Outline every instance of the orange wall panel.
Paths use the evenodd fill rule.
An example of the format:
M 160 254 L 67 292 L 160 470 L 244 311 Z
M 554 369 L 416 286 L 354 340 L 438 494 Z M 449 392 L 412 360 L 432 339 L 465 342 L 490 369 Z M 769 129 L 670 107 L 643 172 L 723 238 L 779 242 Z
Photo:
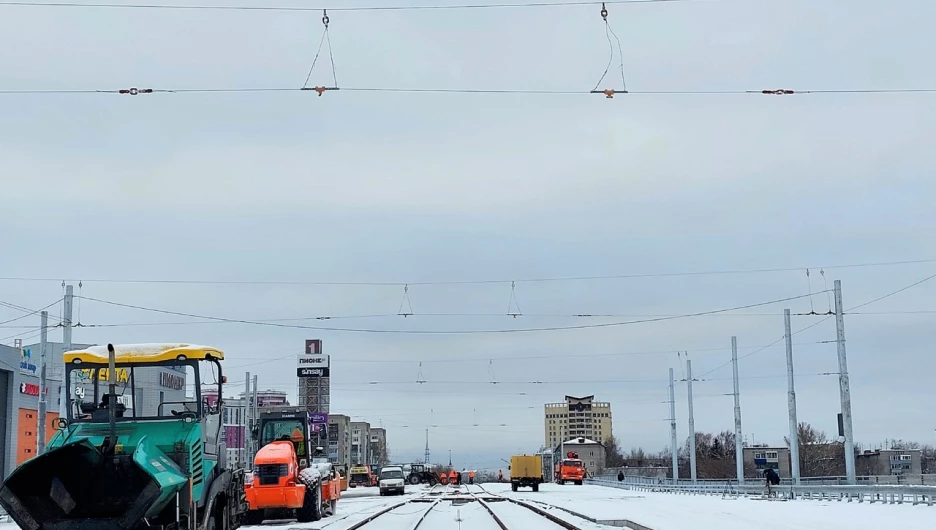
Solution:
M 18 414 L 17 451 L 16 466 L 36 456 L 37 441 L 36 434 L 38 427 L 38 410 L 20 408 Z M 52 413 L 46 412 L 46 443 L 55 435 L 55 420 L 59 417 L 57 413 Z

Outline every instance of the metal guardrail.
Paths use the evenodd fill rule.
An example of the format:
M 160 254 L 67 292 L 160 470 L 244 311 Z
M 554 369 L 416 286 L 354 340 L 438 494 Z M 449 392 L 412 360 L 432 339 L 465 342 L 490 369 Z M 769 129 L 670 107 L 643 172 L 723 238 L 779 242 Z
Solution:
M 910 486 L 917 485 L 936 486 L 936 474 L 926 474 L 922 475 L 899 475 L 857 476 L 857 485 L 905 485 Z M 625 469 L 625 482 L 637 484 L 656 484 L 661 482 L 665 484 L 671 484 L 672 480 L 664 475 L 654 475 L 650 476 L 638 474 L 629 475 Z M 801 485 L 848 485 L 846 476 L 830 476 L 828 477 L 801 477 Z M 699 478 L 694 483 L 689 479 L 679 479 L 679 485 L 704 484 L 710 484 L 723 485 L 729 482 L 736 484 L 737 480 L 728 478 L 716 479 L 703 479 Z M 610 470 L 594 478 L 616 481 L 617 470 Z M 745 479 L 753 484 L 765 480 L 760 476 L 752 476 Z M 783 477 L 780 485 L 791 485 L 794 481 L 789 477 Z
M 900 485 L 797 485 L 779 485 L 772 489 L 778 497 L 791 500 L 798 499 L 841 500 L 873 503 L 896 504 L 910 503 L 914 505 L 923 504 L 933 507 L 936 494 L 936 487 L 930 486 Z M 767 488 L 761 483 L 739 485 L 726 480 L 720 483 L 709 482 L 693 484 L 660 484 L 656 479 L 651 483 L 644 483 L 612 480 L 602 477 L 584 481 L 589 484 L 636 491 L 646 491 L 693 495 L 750 496 L 767 497 Z

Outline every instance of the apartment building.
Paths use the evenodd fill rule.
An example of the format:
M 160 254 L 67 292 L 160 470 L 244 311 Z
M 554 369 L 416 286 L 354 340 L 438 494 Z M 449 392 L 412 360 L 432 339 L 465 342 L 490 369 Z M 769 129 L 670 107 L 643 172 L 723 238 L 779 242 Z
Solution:
M 602 442 L 612 435 L 612 421 L 611 404 L 607 402 L 598 402 L 594 400 L 594 396 L 576 397 L 566 395 L 564 402 L 545 404 L 544 409 L 545 445 L 549 447 L 555 447 L 563 442 L 581 437 Z

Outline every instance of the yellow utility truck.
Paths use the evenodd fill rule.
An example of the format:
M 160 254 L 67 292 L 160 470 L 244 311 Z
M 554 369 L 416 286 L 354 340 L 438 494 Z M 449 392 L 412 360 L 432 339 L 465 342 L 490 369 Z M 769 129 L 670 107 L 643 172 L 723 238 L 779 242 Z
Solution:
M 523 455 L 513 455 L 508 468 L 510 472 L 510 479 L 512 491 L 516 492 L 519 487 L 532 487 L 533 492 L 538 492 L 539 486 L 543 481 L 542 457 L 538 455 L 531 456 Z

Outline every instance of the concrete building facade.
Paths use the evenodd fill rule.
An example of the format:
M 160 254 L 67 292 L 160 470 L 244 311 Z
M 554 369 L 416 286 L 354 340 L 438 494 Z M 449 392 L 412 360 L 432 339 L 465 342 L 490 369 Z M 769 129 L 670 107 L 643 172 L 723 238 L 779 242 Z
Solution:
M 579 459 L 582 460 L 586 470 L 589 476 L 594 477 L 601 473 L 606 468 L 606 449 L 604 445 L 598 441 L 582 437 L 577 437 L 566 441 L 557 445 L 554 450 L 553 462 L 557 463 L 562 459 L 566 458 L 568 452 L 572 451 L 578 454 Z
M 862 476 L 903 475 L 922 475 L 922 451 L 918 449 L 912 450 L 867 450 L 856 455 L 856 474 Z
M 742 456 L 745 472 L 745 476 L 754 476 L 762 477 L 765 469 L 770 468 L 775 469 L 781 478 L 791 478 L 790 450 L 786 447 L 744 447 Z
M 340 463 L 351 464 L 351 440 L 350 417 L 340 414 L 330 414 L 328 428 L 328 456 L 331 461 Z
M 60 397 L 58 382 L 49 381 L 46 394 L 47 411 L 45 433 L 38 433 L 39 383 L 39 349 L 23 348 L 0 345 L 0 427 L 0 447 L 4 448 L 0 462 L 0 477 L 5 478 L 20 464 L 36 455 L 39 434 L 44 435 L 47 442 L 55 434 L 54 421 L 59 417 Z M 52 355 L 48 355 L 47 359 L 52 359 Z
M 369 456 L 370 424 L 366 422 L 355 422 L 350 422 L 351 438 L 350 448 L 351 456 L 350 465 L 354 465 L 358 464 L 367 465 L 370 461 Z
M 369 464 L 373 467 L 378 469 L 388 464 L 387 445 L 386 430 L 383 428 L 370 428 L 369 443 Z
M 611 404 L 607 402 L 598 402 L 594 400 L 594 396 L 576 397 L 566 395 L 563 403 L 547 403 L 544 407 L 545 446 L 550 447 L 555 447 L 563 441 L 579 437 L 583 437 L 602 442 L 612 435 L 612 421 Z

